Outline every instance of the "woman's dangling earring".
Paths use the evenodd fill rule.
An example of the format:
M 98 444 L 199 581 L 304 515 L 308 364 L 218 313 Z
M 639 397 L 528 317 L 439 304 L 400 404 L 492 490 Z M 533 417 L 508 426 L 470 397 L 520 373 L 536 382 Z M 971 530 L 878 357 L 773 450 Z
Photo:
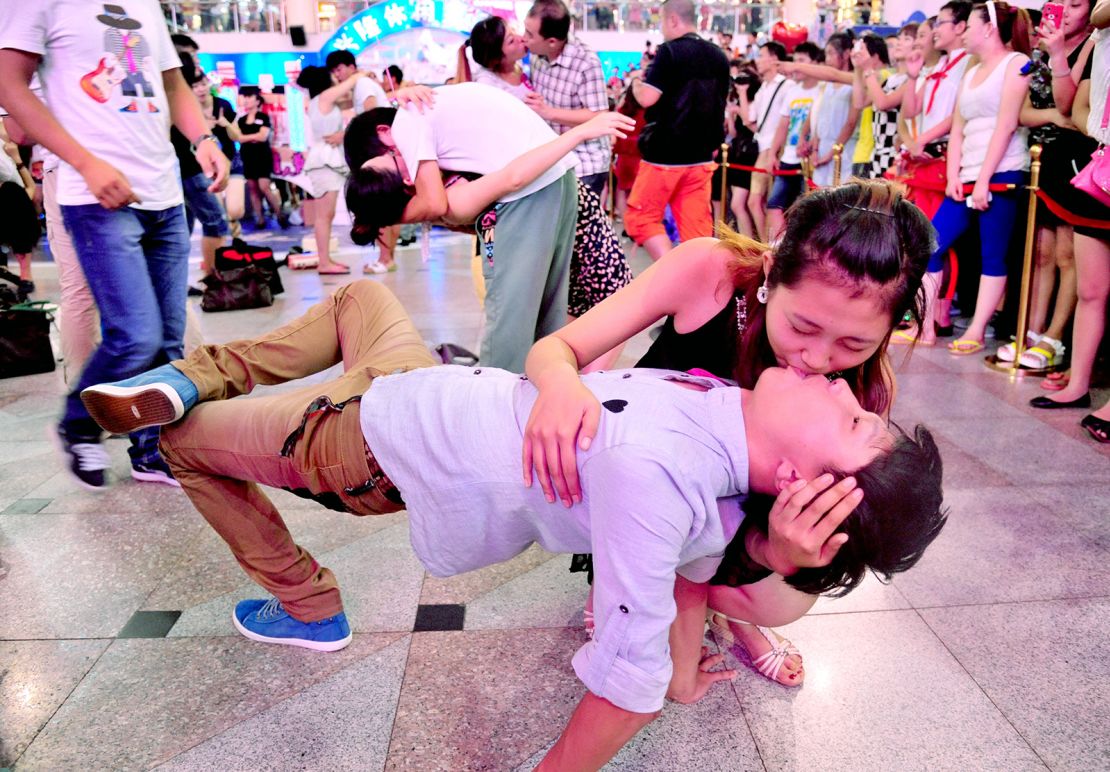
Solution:
M 756 295 L 756 299 L 762 304 L 766 304 L 768 300 L 769 290 L 766 283 L 763 283 L 757 290 Z

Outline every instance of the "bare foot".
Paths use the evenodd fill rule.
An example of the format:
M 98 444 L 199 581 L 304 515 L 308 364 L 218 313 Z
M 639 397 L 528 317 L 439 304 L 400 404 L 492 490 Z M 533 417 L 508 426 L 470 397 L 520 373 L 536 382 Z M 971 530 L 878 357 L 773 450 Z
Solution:
M 350 267 L 344 264 L 336 262 L 330 262 L 326 264 L 322 263 L 317 267 L 318 274 L 325 275 L 344 275 L 350 273 Z

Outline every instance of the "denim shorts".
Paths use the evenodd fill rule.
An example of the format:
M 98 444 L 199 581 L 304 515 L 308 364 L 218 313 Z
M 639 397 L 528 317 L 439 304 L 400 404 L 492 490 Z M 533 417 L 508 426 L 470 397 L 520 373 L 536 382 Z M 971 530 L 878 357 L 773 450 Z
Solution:
M 797 174 L 796 175 L 780 176 L 775 177 L 771 193 L 766 206 L 769 209 L 785 210 L 791 206 L 803 192 L 805 181 L 803 175 Z M 800 170 L 800 164 L 781 163 L 780 171 Z
M 185 203 L 187 227 L 191 234 L 194 220 L 200 220 L 203 237 L 225 237 L 229 232 L 228 222 L 221 204 L 214 194 L 207 190 L 212 181 L 202 173 L 182 180 Z

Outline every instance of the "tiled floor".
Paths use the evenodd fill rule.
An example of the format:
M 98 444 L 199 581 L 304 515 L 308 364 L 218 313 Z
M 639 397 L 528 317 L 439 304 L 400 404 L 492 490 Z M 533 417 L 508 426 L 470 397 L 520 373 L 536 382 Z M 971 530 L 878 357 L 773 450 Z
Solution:
M 581 642 L 582 575 L 567 573 L 568 559 L 532 549 L 506 564 L 443 581 L 426 576 L 410 550 L 404 513 L 378 519 L 343 516 L 279 491 L 273 495 L 296 537 L 340 577 L 356 636 L 350 648 L 332 655 L 253 643 L 236 634 L 228 617 L 235 600 L 259 594 L 179 490 L 128 480 L 124 442 L 109 440 L 118 482 L 102 496 L 81 492 L 64 478 L 46 436 L 64 391 L 59 373 L 0 381 L 0 765 L 19 769 L 328 770 L 510 770 L 534 767 L 560 731 L 582 692 L 569 663 Z M 917 568 L 884 586 L 872 581 L 844 600 L 821 600 L 811 615 L 783 630 L 805 654 L 808 681 L 793 692 L 747 671 L 694 706 L 673 705 L 615 758 L 611 768 L 633 770 L 1110 770 L 1110 453 L 1088 440 L 1077 424 L 1082 412 L 1037 413 L 1025 406 L 1038 382 L 1011 383 L 971 359 L 953 359 L 942 350 L 920 350 L 900 366 L 897 420 L 930 424 L 944 452 L 951 523 Z M 437 237 L 426 265 L 415 247 L 402 251 L 399 272 L 378 278 L 397 292 L 427 339 L 474 346 L 481 316 L 472 291 L 466 239 Z M 268 310 L 197 316 L 211 342 L 252 335 L 292 317 L 345 279 L 285 272 L 286 293 Z M 42 297 L 57 297 L 53 265 L 35 265 Z M 624 352 L 630 364 L 647 344 L 643 335 Z

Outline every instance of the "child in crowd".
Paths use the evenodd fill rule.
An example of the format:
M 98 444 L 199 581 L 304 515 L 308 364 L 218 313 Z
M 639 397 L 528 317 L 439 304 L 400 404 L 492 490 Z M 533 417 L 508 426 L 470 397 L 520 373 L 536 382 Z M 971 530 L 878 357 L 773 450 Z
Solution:
M 882 418 L 861 408 L 846 382 L 780 368 L 767 369 L 750 392 L 713 378 L 656 370 L 599 372 L 586 376 L 586 384 L 606 408 L 593 445 L 578 456 L 584 495 L 580 507 L 567 508 L 519 482 L 522 430 L 538 391 L 526 377 L 495 369 L 436 366 L 413 324 L 387 287 L 363 280 L 344 287 L 289 324 L 257 339 L 203 347 L 187 359 L 120 383 L 89 388 L 83 397 L 106 429 L 117 432 L 177 421 L 163 429 L 164 453 L 186 492 L 251 577 L 276 597 L 239 602 L 232 617 L 237 630 L 253 640 L 331 652 L 352 640 L 335 577 L 296 542 L 258 484 L 281 487 L 341 511 L 370 516 L 408 508 L 413 549 L 432 575 L 449 576 L 510 559 L 536 542 L 549 551 L 594 552 L 596 636 L 574 656 L 574 668 L 589 690 L 547 760 L 598 768 L 662 709 L 665 697 L 694 702 L 712 682 L 733 675 L 705 672 L 720 658 L 701 658 L 708 581 L 738 585 L 763 579 L 773 569 L 803 592 L 850 591 L 869 569 L 886 576 L 912 567 L 943 526 L 940 457 L 928 431 L 919 427 L 912 437 L 891 432 Z M 832 557 L 799 569 L 790 550 L 744 519 L 736 496 L 778 497 L 778 508 L 801 509 L 826 483 L 853 474 L 860 490 L 816 526 Z M 272 396 L 232 401 L 258 384 L 276 384 L 317 373 L 342 361 L 346 373 L 332 382 Z

